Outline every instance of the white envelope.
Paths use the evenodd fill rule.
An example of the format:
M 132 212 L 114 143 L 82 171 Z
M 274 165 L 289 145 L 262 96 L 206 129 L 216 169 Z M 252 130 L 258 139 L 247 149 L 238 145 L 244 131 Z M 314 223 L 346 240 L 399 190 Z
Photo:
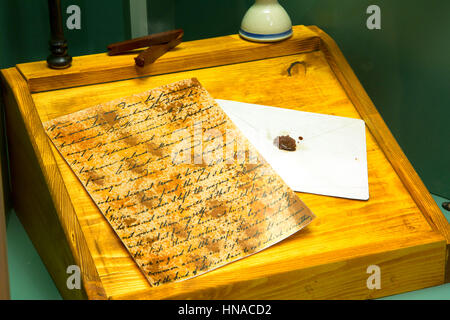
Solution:
M 285 182 L 295 191 L 361 200 L 369 200 L 369 195 L 366 145 L 365 132 L 365 124 L 363 120 L 271 107 L 217 99 L 219 105 Z M 297 141 L 297 150 L 293 152 L 278 149 L 274 144 L 275 138 L 281 135 L 289 135 Z M 299 136 L 304 139 L 299 141 Z

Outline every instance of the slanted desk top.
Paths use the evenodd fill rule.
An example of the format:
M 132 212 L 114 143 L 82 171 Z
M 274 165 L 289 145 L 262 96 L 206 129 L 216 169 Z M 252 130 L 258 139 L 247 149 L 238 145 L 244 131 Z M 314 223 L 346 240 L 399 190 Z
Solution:
M 293 37 L 280 43 L 264 44 L 247 42 L 235 35 L 183 43 L 151 65 L 139 70 L 129 56 L 110 57 L 105 54 L 75 57 L 71 68 L 63 70 L 49 70 L 44 61 L 22 64 L 2 71 L 10 157 L 14 204 L 19 217 L 64 298 L 115 299 L 217 298 L 230 299 L 322 299 L 375 298 L 441 284 L 449 280 L 448 252 L 450 241 L 450 226 L 387 127 L 334 41 L 317 27 L 295 26 Z M 49 141 L 42 127 L 44 121 L 103 102 L 183 79 L 196 77 L 215 98 L 232 100 L 363 119 L 366 123 L 367 149 L 370 196 L 369 202 L 298 193 L 300 197 L 318 217 L 306 229 L 266 250 L 193 279 L 152 288 L 149 284 L 75 176 Z M 66 285 L 68 265 L 80 265 L 83 282 L 82 290 L 69 290 Z M 381 269 L 381 290 L 367 288 L 367 267 L 377 264 Z

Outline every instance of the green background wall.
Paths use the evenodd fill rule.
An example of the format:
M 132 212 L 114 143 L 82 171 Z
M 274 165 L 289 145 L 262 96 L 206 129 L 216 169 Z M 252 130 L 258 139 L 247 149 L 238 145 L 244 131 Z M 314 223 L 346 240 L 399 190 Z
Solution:
M 448 16 L 450 9 L 450 1 L 436 0 L 389 1 L 385 0 L 279 0 L 289 13 L 294 24 L 317 25 L 331 35 L 339 45 L 359 78 L 413 165 L 431 192 L 449 198 L 450 194 L 450 41 L 450 20 Z M 148 31 L 155 32 L 175 27 L 185 29 L 185 40 L 197 39 L 234 33 L 238 30 L 242 16 L 253 1 L 249 0 L 147 0 Z M 46 0 L 0 0 L 0 67 L 4 68 L 20 62 L 45 59 L 48 54 L 47 43 L 49 34 L 47 4 Z M 65 9 L 69 4 L 78 4 L 82 9 L 82 30 L 66 30 L 70 52 L 73 56 L 105 51 L 107 43 L 124 40 L 130 37 L 129 0 L 105 0 L 77 1 L 63 0 L 63 17 L 68 18 Z M 371 3 L 381 7 L 382 30 L 367 30 L 366 25 L 366 9 Z
M 49 18 L 47 0 L 0 0 L 0 68 L 12 66 L 18 63 L 39 60 L 45 60 L 49 53 L 48 44 L 50 33 Z M 70 55 L 75 56 L 106 51 L 106 46 L 110 43 L 123 40 L 129 37 L 130 31 L 129 2 L 125 0 L 62 0 L 63 24 L 67 18 L 66 9 L 70 4 L 77 4 L 81 10 L 81 30 L 69 30 L 65 27 L 65 35 L 68 40 Z

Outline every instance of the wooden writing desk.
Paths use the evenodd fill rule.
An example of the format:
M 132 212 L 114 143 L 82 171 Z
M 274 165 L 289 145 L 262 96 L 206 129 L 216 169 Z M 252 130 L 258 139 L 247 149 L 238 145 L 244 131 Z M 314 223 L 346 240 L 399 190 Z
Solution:
M 183 43 L 153 64 L 142 69 L 135 67 L 133 59 L 126 55 L 110 57 L 105 54 L 75 57 L 71 68 L 63 70 L 48 70 L 45 61 L 22 64 L 2 71 L 6 110 L 14 205 L 20 219 L 64 298 L 115 299 L 166 299 L 170 298 L 213 299 L 325 299 L 374 298 L 441 284 L 449 280 L 448 256 L 450 240 L 450 226 L 392 135 L 333 40 L 316 27 L 295 26 L 293 37 L 280 43 L 262 44 L 247 42 L 235 35 Z M 318 217 L 309 227 L 271 248 L 193 279 L 152 288 L 75 176 L 49 141 L 42 127 L 42 122 L 83 108 L 186 78 L 196 77 L 215 98 L 225 99 L 363 119 L 366 124 L 370 201 L 361 201 L 298 193 L 301 198 Z M 83 286 L 81 290 L 70 290 L 66 287 L 67 267 L 73 264 L 79 265 L 82 271 Z M 367 289 L 367 267 L 377 264 L 381 269 L 381 290 Z

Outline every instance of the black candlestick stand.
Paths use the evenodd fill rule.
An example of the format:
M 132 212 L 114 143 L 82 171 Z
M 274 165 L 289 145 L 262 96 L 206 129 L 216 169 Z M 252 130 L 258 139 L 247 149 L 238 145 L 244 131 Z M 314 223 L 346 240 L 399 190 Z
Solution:
M 67 50 L 67 42 L 64 37 L 62 22 L 61 5 L 60 0 L 48 0 L 49 12 L 50 18 L 51 36 L 51 40 L 49 41 L 51 54 L 47 57 L 48 67 L 56 69 L 62 69 L 70 67 L 72 61 L 72 57 L 68 55 Z

